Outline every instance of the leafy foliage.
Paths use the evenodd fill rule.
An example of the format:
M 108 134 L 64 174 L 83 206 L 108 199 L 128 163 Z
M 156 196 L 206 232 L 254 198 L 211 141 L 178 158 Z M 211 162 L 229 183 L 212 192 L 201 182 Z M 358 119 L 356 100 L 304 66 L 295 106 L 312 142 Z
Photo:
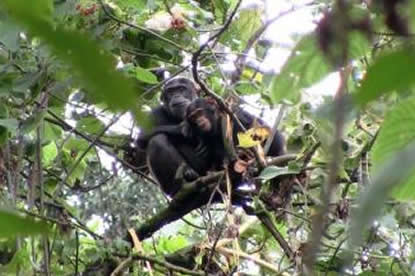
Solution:
M 199 275 L 230 275 L 236 272 L 249 275 L 291 275 L 313 273 L 317 275 L 414 275 L 414 258 L 415 176 L 414 169 L 415 111 L 413 64 L 414 12 L 414 1 L 365 1 L 365 5 L 349 1 L 316 1 L 281 12 L 285 17 L 292 14 L 301 26 L 297 11 L 304 9 L 315 16 L 316 30 L 306 34 L 290 33 L 289 42 L 279 39 L 286 26 L 266 23 L 271 18 L 279 18 L 277 12 L 244 1 L 229 25 L 227 20 L 239 4 L 237 0 L 191 1 L 133 0 L 38 0 L 35 5 L 29 5 L 27 0 L 2 0 L 0 7 L 0 275 L 108 275 L 115 271 L 137 275 L 169 275 L 175 273 Z M 252 183 L 244 175 L 243 182 L 254 189 L 242 194 L 253 198 L 254 215 L 249 216 L 230 206 L 227 193 L 223 204 L 208 205 L 187 215 L 184 219 L 165 226 L 148 240 L 141 241 L 133 251 L 125 241 L 128 229 L 144 223 L 169 204 L 167 199 L 150 180 L 135 172 L 126 160 L 140 127 L 147 126 L 147 110 L 159 103 L 159 92 L 165 79 L 181 74 L 191 78 L 191 57 L 206 39 L 220 33 L 198 57 L 198 77 L 228 104 L 246 101 L 248 108 L 255 107 L 271 127 L 275 118 L 284 115 L 278 127 L 285 134 L 288 154 L 269 161 L 264 159 L 264 148 L 259 145 L 272 133 L 272 128 L 255 128 L 239 134 L 240 148 L 254 148 L 258 162 L 242 162 L 244 169 L 256 176 Z M 290 55 L 281 68 L 267 68 L 272 53 L 284 53 L 289 49 Z M 340 81 L 325 88 L 317 86 L 335 73 Z M 285 1 L 296 6 L 299 1 Z

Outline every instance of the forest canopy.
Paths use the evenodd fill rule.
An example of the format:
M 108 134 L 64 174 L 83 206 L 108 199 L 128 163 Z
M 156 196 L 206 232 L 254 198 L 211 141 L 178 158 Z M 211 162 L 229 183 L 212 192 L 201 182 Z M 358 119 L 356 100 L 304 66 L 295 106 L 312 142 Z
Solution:
M 415 205 L 415 99 L 413 95 L 415 82 L 415 0 L 343 0 L 285 1 L 209 0 L 180 1 L 162 0 L 38 0 L 34 5 L 25 0 L 1 0 L 0 8 L 0 275 L 396 275 L 414 275 Z M 184 184 L 177 194 L 167 196 L 150 172 L 147 161 L 138 167 L 137 138 L 155 125 L 149 111 L 161 105 L 161 93 L 168 83 L 179 78 L 191 80 L 203 104 L 214 108 L 223 136 L 222 164 L 211 164 L 206 175 Z M 270 143 L 279 132 L 285 137 L 285 154 L 267 157 Z M 232 131 L 240 126 L 237 108 L 250 111 L 255 120 L 232 139 Z M 313 30 L 297 31 L 307 13 Z M 299 18 L 296 26 L 277 24 L 289 16 Z M 234 200 L 246 186 L 241 205 Z M 174 131 L 187 131 L 188 125 L 181 123 Z M 336 81 L 323 88 L 319 85 L 334 77 Z M 289 38 L 285 41 L 279 40 L 283 34 Z M 238 191 L 231 186 L 238 182 Z

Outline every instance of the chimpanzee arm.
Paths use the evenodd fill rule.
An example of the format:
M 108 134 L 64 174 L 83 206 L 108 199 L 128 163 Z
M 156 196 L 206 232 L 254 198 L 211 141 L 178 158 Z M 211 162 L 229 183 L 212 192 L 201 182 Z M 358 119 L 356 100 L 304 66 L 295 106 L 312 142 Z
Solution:
M 186 138 L 190 138 L 190 130 L 186 122 L 182 122 L 181 124 L 175 125 L 164 125 L 158 126 L 153 128 L 149 134 L 143 134 L 138 137 L 136 142 L 139 147 L 143 149 L 147 148 L 149 141 L 155 136 L 160 134 L 164 134 L 169 136 L 170 137 L 176 137 L 185 139 Z

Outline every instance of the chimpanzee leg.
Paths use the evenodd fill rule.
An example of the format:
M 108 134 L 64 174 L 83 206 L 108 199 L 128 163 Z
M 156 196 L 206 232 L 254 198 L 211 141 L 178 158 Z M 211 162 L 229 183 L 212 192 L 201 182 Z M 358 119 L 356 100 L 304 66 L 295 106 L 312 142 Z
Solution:
M 173 144 L 169 140 L 166 134 L 158 134 L 151 138 L 148 145 L 147 152 L 147 162 L 152 174 L 157 180 L 161 186 L 162 190 L 168 195 L 173 196 L 179 191 L 183 183 L 183 179 L 187 181 L 193 181 L 199 176 L 186 162 Z M 178 176 L 176 172 L 180 169 L 183 174 Z

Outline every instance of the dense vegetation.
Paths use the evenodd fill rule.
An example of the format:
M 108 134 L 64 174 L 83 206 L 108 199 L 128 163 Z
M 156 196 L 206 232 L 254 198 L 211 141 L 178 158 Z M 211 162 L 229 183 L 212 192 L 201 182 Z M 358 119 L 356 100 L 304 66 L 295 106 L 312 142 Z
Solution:
M 414 63 L 415 1 L 404 0 L 356 1 L 334 0 L 300 1 L 280 1 L 290 8 L 277 11 L 267 10 L 267 19 L 261 1 L 255 6 L 236 0 L 187 1 L 153 0 L 37 0 L 35 5 L 26 0 L 1 0 L 0 8 L 0 275 L 9 275 L 179 275 L 336 275 L 341 272 L 347 275 L 414 275 L 415 197 L 415 99 L 412 94 L 415 82 Z M 255 180 L 261 189 L 254 197 L 255 209 L 273 220 L 273 225 L 264 227 L 259 216 L 246 216 L 242 210 L 224 204 L 206 206 L 163 228 L 131 249 L 124 240 L 130 227 L 138 227 L 168 205 L 168 200 L 152 182 L 134 172 L 124 157 L 139 128 L 149 126 L 146 113 L 150 107 L 159 104 L 159 90 L 166 81 L 160 78 L 161 69 L 170 73 L 168 78 L 183 75 L 195 80 L 223 99 L 245 102 L 263 112 L 270 109 L 280 117 L 272 127 L 282 130 L 286 137 L 289 163 L 285 166 L 268 165 Z M 285 47 L 263 37 L 266 30 L 285 16 L 305 8 L 311 10 L 316 19 L 316 30 L 304 35 L 293 34 L 294 46 L 290 48 L 291 54 L 278 73 L 267 71 L 261 66 L 270 51 Z M 318 104 L 314 99 L 321 96 L 304 97 L 304 91 L 336 71 L 340 82 Z

